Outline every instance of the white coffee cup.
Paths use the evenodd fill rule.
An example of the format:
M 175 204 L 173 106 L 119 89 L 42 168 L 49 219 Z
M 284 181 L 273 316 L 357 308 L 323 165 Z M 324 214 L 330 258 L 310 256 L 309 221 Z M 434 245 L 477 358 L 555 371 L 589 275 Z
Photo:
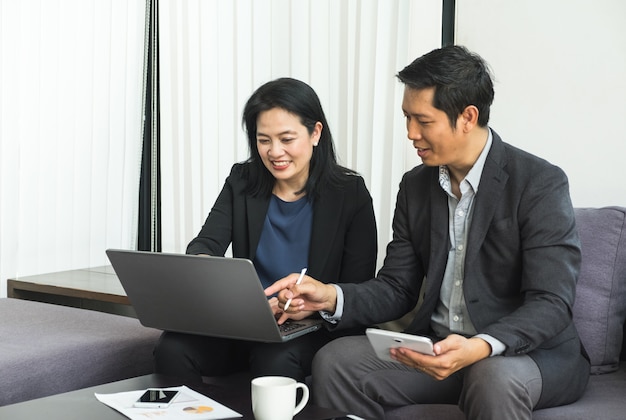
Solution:
M 292 378 L 276 376 L 255 377 L 251 383 L 251 388 L 252 410 L 256 420 L 290 420 L 304 408 L 308 401 L 309 397 L 309 390 L 306 384 L 298 382 Z M 297 388 L 301 388 L 303 392 L 300 402 L 296 405 Z

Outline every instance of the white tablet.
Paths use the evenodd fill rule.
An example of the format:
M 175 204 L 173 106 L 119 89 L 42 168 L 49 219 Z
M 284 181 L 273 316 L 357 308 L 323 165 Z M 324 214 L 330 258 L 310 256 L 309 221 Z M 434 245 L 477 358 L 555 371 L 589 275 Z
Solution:
M 389 350 L 392 348 L 397 348 L 401 347 L 410 349 L 424 354 L 435 355 L 433 351 L 433 344 L 431 339 L 427 337 L 373 328 L 367 328 L 366 334 L 378 357 L 383 360 L 396 362 L 390 356 Z

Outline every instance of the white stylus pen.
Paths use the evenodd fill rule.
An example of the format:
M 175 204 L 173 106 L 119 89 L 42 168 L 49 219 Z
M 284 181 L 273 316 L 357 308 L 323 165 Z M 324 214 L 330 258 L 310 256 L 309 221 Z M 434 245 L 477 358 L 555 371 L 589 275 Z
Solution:
M 294 284 L 299 285 L 302 281 L 304 276 L 306 273 L 307 269 L 306 267 L 302 269 L 299 277 L 296 283 Z M 288 308 L 290 304 L 292 299 L 290 297 L 286 303 L 284 307 L 284 311 L 286 311 Z

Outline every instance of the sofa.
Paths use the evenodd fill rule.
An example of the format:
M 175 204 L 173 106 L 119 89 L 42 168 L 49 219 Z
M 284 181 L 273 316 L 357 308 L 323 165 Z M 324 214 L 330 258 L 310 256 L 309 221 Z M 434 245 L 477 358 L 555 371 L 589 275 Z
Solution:
M 626 207 L 605 207 L 601 208 L 575 208 L 576 218 L 582 246 L 582 265 L 577 285 L 576 300 L 573 309 L 573 317 L 583 343 L 590 357 L 591 372 L 586 392 L 577 402 L 564 406 L 537 410 L 532 414 L 535 420 L 578 420 L 601 419 L 626 419 L 626 329 L 624 323 L 626 316 Z M 417 419 L 424 420 L 453 420 L 466 418 L 456 405 L 424 404 L 391 409 L 386 412 L 386 419 L 391 420 Z
M 9 298 L 0 298 L 0 406 L 6 405 L 151 373 L 154 369 L 152 351 L 162 331 L 144 327 L 134 318 L 82 309 L 32 301 Z

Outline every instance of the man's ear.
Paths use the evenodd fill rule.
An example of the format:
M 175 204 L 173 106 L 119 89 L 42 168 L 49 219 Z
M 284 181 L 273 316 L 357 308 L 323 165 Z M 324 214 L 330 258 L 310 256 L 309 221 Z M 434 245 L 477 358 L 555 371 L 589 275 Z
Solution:
M 463 111 L 460 116 L 458 121 L 461 127 L 460 128 L 465 132 L 470 132 L 478 123 L 479 111 L 477 107 L 473 105 L 468 105 Z

